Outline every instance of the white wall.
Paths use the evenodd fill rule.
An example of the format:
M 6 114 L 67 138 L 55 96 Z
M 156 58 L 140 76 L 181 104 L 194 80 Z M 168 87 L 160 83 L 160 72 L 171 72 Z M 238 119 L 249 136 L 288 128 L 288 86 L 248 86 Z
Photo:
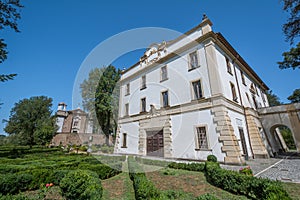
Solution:
M 201 111 L 197 111 L 193 112 L 185 113 L 178 115 L 171 116 L 172 130 L 172 141 L 173 157 L 178 158 L 187 158 L 201 160 L 206 160 L 207 156 L 212 154 L 216 156 L 219 161 L 224 161 L 225 154 L 221 152 L 221 145 L 218 139 L 218 135 L 216 132 L 216 128 L 213 122 L 212 116 L 209 110 L 205 110 Z M 196 129 L 194 129 L 198 126 L 207 126 L 207 136 L 209 148 L 210 150 L 196 150 Z
M 155 107 L 159 109 L 162 103 L 161 96 L 161 92 L 168 90 L 169 92 L 169 102 L 170 106 L 173 106 L 191 102 L 192 98 L 191 81 L 201 80 L 203 95 L 207 98 L 211 96 L 208 76 L 207 67 L 204 48 L 202 45 L 198 45 L 198 46 L 180 55 L 174 60 L 159 65 L 143 74 L 132 79 L 122 84 L 121 104 L 121 115 L 119 116 L 124 116 L 125 112 L 125 104 L 129 102 L 129 115 L 132 115 L 140 113 L 140 99 L 146 97 L 146 109 L 148 112 L 152 103 Z M 200 65 L 200 67 L 190 71 L 188 70 L 189 68 L 188 58 L 189 54 L 197 49 Z M 168 79 L 164 81 L 161 81 L 161 67 L 167 65 Z M 140 90 L 141 84 L 141 77 L 146 74 L 146 89 Z M 130 82 L 130 95 L 126 95 L 126 84 Z
M 139 132 L 139 123 L 137 122 L 132 122 L 130 123 L 125 123 L 120 125 L 120 134 L 119 143 L 115 145 L 117 145 L 118 153 L 134 154 L 138 154 L 138 150 Z M 121 148 L 123 144 L 123 133 L 127 133 L 127 148 Z

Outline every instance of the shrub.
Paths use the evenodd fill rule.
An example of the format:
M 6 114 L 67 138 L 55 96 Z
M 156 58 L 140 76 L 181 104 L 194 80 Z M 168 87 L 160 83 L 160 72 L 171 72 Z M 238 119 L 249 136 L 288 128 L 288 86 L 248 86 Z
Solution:
M 215 196 L 208 193 L 203 195 L 202 195 L 196 198 L 195 200 L 217 200 L 219 199 L 215 197 Z
M 96 172 L 100 179 L 106 179 L 114 176 L 120 173 L 121 171 L 110 167 L 110 166 L 102 164 L 81 164 L 77 167 L 80 169 L 83 169 L 92 171 Z
M 101 199 L 102 195 L 102 186 L 97 174 L 93 172 L 86 170 L 76 170 L 70 172 L 62 179 L 60 183 L 60 188 L 61 186 L 63 196 L 64 196 L 68 199 L 84 200 L 88 199 L 95 200 Z
M 272 181 L 268 179 L 256 178 L 252 176 L 248 176 L 237 172 L 225 170 L 226 169 L 221 169 L 218 163 L 206 162 L 206 177 L 208 181 L 213 185 L 217 187 L 221 188 L 235 194 L 244 195 L 252 199 L 267 200 L 279 199 L 282 200 L 289 200 L 291 199 L 288 194 L 283 188 L 281 184 L 277 181 Z
M 29 189 L 29 185 L 32 181 L 33 180 L 33 176 L 29 174 L 6 174 L 0 176 L 0 193 L 4 195 L 9 194 L 15 194 L 19 192 L 20 191 L 24 191 L 28 189 Z
M 249 176 L 253 176 L 253 172 L 251 168 L 249 167 L 251 166 L 246 166 L 248 167 L 241 168 L 239 171 L 240 174 L 244 174 Z
M 208 155 L 207 157 L 207 161 L 212 162 L 217 162 L 217 157 L 213 155 Z
M 192 171 L 199 171 L 203 172 L 205 167 L 205 164 L 201 163 L 179 163 L 173 162 L 168 165 L 169 168 L 180 169 Z
M 135 161 L 133 157 L 129 157 L 128 160 L 129 175 L 131 180 L 133 181 L 133 187 L 135 192 L 135 196 L 137 200 L 151 199 L 155 198 L 158 199 L 160 195 L 160 193 L 159 191 L 150 180 L 148 180 L 140 165 Z
M 86 152 L 88 148 L 85 146 L 80 146 L 79 149 L 79 151 L 82 151 Z

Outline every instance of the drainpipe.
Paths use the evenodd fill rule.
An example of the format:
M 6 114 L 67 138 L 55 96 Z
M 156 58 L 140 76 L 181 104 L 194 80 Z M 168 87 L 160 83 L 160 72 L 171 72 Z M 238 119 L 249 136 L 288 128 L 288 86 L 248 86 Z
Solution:
M 242 98 L 240 90 L 240 88 L 236 72 L 235 64 L 235 60 L 240 56 L 238 55 L 235 56 L 237 57 L 233 59 L 233 65 L 235 77 L 237 85 L 238 91 L 240 98 L 241 105 L 243 109 L 244 113 L 245 120 L 246 124 L 247 133 L 250 147 L 252 155 L 252 159 L 254 159 L 254 155 L 251 143 L 249 131 L 249 126 L 247 121 L 246 114 L 245 106 L 243 104 Z M 249 156 L 248 154 L 247 156 Z

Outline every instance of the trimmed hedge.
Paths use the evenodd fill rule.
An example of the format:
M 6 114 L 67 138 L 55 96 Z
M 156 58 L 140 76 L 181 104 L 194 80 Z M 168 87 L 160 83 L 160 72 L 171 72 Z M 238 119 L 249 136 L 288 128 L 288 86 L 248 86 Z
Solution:
M 129 174 L 130 178 L 133 182 L 134 192 L 135 190 L 135 196 L 137 200 L 152 199 L 157 199 L 160 197 L 160 193 L 158 189 L 156 188 L 152 182 L 148 180 L 140 165 L 139 165 L 133 157 L 128 157 L 128 162 Z
M 195 171 L 204 172 L 205 168 L 205 164 L 201 163 L 179 163 L 173 162 L 168 165 L 169 168 L 180 169 L 191 171 Z
M 33 180 L 33 176 L 29 174 L 7 174 L 5 175 L 1 175 L 0 178 L 0 192 L 2 195 L 11 194 L 15 194 L 19 192 L 19 191 L 23 191 L 28 190 L 30 186 L 29 185 L 32 181 Z
M 235 194 L 244 195 L 252 199 L 265 200 L 291 200 L 288 194 L 283 188 L 280 182 L 267 179 L 252 177 L 254 176 L 248 176 L 243 174 L 239 174 L 238 172 L 227 170 L 220 168 L 219 164 L 211 162 L 206 162 L 206 177 L 209 183 L 215 186 Z
M 96 172 L 100 179 L 107 179 L 116 175 L 120 173 L 121 173 L 121 171 L 116 169 L 115 168 L 120 168 L 121 170 L 121 164 L 120 164 L 114 168 L 109 167 L 111 166 L 107 166 L 109 165 L 100 164 L 96 164 L 96 165 L 81 163 L 78 167 L 78 169 L 83 169 L 92 171 Z
M 62 180 L 61 179 L 60 186 L 61 190 L 62 188 L 62 193 L 67 199 L 72 200 L 84 200 L 88 199 L 93 200 L 97 200 L 101 199 L 103 190 L 102 186 L 97 174 L 94 172 L 86 170 L 77 170 L 69 172 Z

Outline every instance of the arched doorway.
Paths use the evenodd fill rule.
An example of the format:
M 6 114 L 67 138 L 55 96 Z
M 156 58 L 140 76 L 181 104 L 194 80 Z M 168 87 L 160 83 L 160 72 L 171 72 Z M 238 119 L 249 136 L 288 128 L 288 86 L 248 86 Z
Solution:
M 292 132 L 290 128 L 285 125 L 279 124 L 278 124 L 271 127 L 270 132 L 273 136 L 275 140 L 275 143 L 273 147 L 274 149 L 274 146 L 277 151 L 278 152 L 293 152 L 297 151 L 295 140 Z

